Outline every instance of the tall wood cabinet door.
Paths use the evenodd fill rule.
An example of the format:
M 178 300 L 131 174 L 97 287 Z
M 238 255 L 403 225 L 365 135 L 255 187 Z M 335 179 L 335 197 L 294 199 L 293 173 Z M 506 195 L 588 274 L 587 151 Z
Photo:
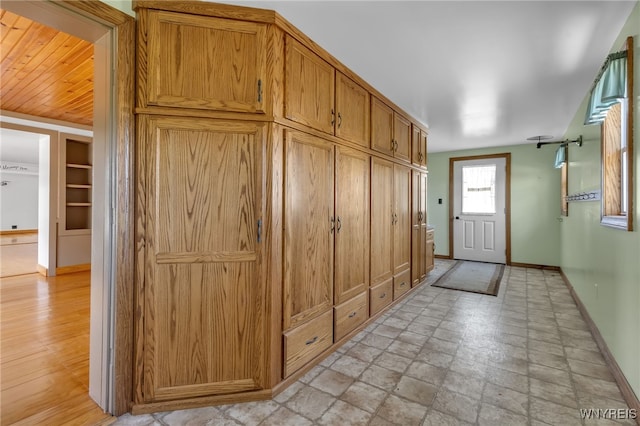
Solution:
M 424 251 L 422 247 L 421 234 L 422 229 L 420 217 L 421 204 L 420 201 L 420 191 L 421 173 L 413 169 L 412 174 L 412 229 L 411 233 L 412 249 L 412 285 L 414 286 L 420 283 L 421 271 L 425 268 L 422 264 L 423 254 Z
M 336 136 L 340 137 L 368 148 L 369 147 L 370 103 L 370 96 L 367 90 L 366 90 L 341 73 L 336 71 L 336 94 L 335 98 L 337 115 L 336 120 Z
M 184 118 L 142 118 L 148 123 L 141 143 L 146 144 L 146 183 L 144 314 L 144 400 L 149 402 L 262 389 L 266 380 L 265 285 L 259 268 L 262 250 L 257 238 L 258 222 L 261 218 L 263 160 L 262 156 L 266 125 L 252 122 L 226 122 Z
M 401 115 L 394 113 L 394 123 L 393 127 L 394 131 L 394 138 L 395 146 L 394 157 L 407 162 L 411 162 L 411 145 L 412 131 L 411 122 Z
M 394 176 L 394 167 L 393 163 L 372 156 L 371 163 L 371 225 L 370 274 L 371 286 L 390 280 L 393 276 L 393 231 L 395 219 L 394 214 L 393 196 L 394 188 L 393 182 Z
M 394 113 L 392 109 L 375 97 L 371 95 L 371 149 L 393 157 L 395 145 L 393 139 L 393 133 Z
M 393 228 L 394 236 L 394 247 L 393 251 L 394 263 L 394 275 L 402 272 L 410 268 L 411 256 L 411 229 L 412 225 L 411 218 L 411 170 L 407 167 L 395 164 L 393 181 L 394 185 L 394 224 Z
M 415 124 L 412 128 L 412 145 L 411 160 L 413 165 L 417 166 L 421 166 L 420 146 L 420 142 L 421 138 L 420 137 L 421 131 Z
M 330 134 L 334 133 L 335 115 L 334 103 L 335 75 L 334 68 L 306 47 L 288 35 L 286 39 L 285 66 L 285 117 L 292 120 L 314 128 Z
M 335 222 L 334 213 L 334 150 L 333 145 L 319 138 L 304 133 L 286 130 L 285 135 L 284 215 L 284 282 L 283 305 L 283 329 L 287 330 L 317 316 L 333 307 L 333 250 Z
M 262 24 L 155 10 L 148 10 L 147 57 L 147 73 L 146 80 L 147 102 L 152 105 L 186 108 L 246 112 L 264 112 L 267 94 L 264 89 L 266 85 L 266 25 Z
M 369 216 L 370 190 L 369 184 L 370 162 L 370 156 L 365 153 L 339 146 L 336 150 L 336 191 L 335 195 L 336 203 L 335 264 L 335 305 L 340 304 L 361 293 L 365 292 L 369 284 L 369 231 L 370 227 Z
M 421 130 L 420 133 L 420 162 L 419 166 L 420 166 L 426 169 L 427 167 L 427 134 L 426 132 Z

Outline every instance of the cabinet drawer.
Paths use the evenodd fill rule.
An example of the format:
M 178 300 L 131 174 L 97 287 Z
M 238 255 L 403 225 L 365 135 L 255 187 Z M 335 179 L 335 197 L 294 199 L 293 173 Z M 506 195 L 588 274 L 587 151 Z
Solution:
M 395 300 L 411 289 L 410 270 L 407 270 L 395 276 L 394 275 L 393 286 L 393 299 Z
M 434 230 L 432 229 L 428 229 L 426 233 L 426 241 L 429 242 L 433 242 L 434 238 Z
M 284 334 L 284 354 L 285 358 L 284 369 L 284 377 L 287 377 L 300 368 L 320 353 L 331 346 L 333 342 L 333 311 L 330 310 L 319 317 Z
M 370 305 L 371 317 L 377 313 L 390 303 L 392 302 L 393 292 L 393 278 L 388 280 L 370 289 Z
M 361 324 L 368 318 L 367 299 L 367 293 L 365 292 L 349 300 L 334 308 L 334 336 L 336 341 L 342 338 Z

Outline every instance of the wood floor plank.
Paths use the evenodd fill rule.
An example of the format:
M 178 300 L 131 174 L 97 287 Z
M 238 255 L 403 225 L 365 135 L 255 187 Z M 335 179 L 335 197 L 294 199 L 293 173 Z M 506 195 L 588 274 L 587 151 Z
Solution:
M 89 364 L 90 271 L 47 278 L 37 274 L 0 278 L 0 425 L 99 425 L 111 423 L 116 419 L 105 413 L 88 395 Z

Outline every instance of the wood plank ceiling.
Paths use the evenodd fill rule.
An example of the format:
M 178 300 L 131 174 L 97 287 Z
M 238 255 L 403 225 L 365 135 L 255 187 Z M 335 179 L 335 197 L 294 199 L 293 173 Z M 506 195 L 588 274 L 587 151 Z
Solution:
M 93 105 L 94 51 L 93 44 L 4 10 L 0 10 L 0 71 L 0 106 L 2 110 L 91 126 L 93 122 Z

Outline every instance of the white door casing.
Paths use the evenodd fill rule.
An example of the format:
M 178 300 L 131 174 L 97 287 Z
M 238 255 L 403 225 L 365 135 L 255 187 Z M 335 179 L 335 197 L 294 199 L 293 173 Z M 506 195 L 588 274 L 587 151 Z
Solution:
M 506 158 L 502 157 L 454 161 L 453 165 L 453 255 L 454 259 L 477 261 L 506 264 Z

